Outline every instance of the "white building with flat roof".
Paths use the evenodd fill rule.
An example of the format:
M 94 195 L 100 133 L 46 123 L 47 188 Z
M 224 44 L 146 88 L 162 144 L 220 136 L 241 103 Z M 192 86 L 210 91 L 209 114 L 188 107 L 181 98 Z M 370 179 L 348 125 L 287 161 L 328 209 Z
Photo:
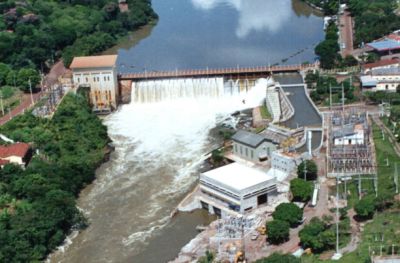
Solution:
M 104 55 L 100 56 L 75 57 L 70 65 L 73 75 L 73 84 L 75 88 L 84 87 L 89 88 L 89 96 L 90 102 L 93 106 L 93 110 L 100 112 L 107 111 L 105 112 L 111 111 L 117 108 L 118 96 L 119 98 L 117 71 L 116 67 L 117 55 Z
M 276 179 L 272 176 L 264 172 L 257 169 L 251 168 L 239 163 L 233 163 L 201 174 L 200 179 L 200 189 L 202 193 L 200 199 L 202 207 L 207 209 L 212 213 L 216 214 L 223 217 L 231 212 L 229 210 L 243 213 L 264 204 L 268 204 L 270 200 L 277 195 Z

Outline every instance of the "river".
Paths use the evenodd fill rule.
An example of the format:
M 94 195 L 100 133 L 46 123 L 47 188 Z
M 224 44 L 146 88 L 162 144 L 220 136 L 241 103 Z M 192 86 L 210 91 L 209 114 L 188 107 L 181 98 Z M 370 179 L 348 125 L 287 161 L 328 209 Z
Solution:
M 50 262 L 163 262 L 175 257 L 182 246 L 195 236 L 194 226 L 208 223 L 213 219 L 201 211 L 190 214 L 179 213 L 176 217 L 170 218 L 171 213 L 182 199 L 196 184 L 199 166 L 204 155 L 219 143 L 209 133 L 213 127 L 232 111 L 259 104 L 264 92 L 262 88 L 265 84 L 262 79 L 248 94 L 226 94 L 222 79 L 215 79 L 210 90 L 210 80 L 187 81 L 193 92 L 188 91 L 172 96 L 166 95 L 149 100 L 151 93 L 145 94 L 146 101 L 138 99 L 105 118 L 104 123 L 108 126 L 109 134 L 116 147 L 109 160 L 97 170 L 97 179 L 81 193 L 77 203 L 90 220 L 90 227 L 67 241 L 69 245 L 64 247 L 50 257 Z M 314 60 L 313 46 L 324 37 L 322 17 L 299 0 L 153 0 L 153 7 L 161 18 L 154 28 L 148 26 L 141 31 L 135 33 L 109 52 L 119 51 L 118 65 L 121 72 L 131 71 L 229 67 L 273 64 L 289 58 L 285 63 L 300 63 Z M 165 91 L 171 90 L 177 83 L 157 83 Z M 244 97 L 247 102 L 245 106 L 242 102 Z

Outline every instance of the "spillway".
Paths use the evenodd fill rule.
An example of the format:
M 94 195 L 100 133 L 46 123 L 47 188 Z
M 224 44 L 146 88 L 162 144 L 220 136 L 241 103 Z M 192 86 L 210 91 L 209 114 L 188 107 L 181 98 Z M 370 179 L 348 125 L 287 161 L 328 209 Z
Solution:
M 194 224 L 203 224 L 201 217 L 187 219 L 184 215 L 178 225 L 171 218 L 171 213 L 180 201 L 196 182 L 198 174 L 197 170 L 205 155 L 216 146 L 215 139 L 208 133 L 218 123 L 235 111 L 260 105 L 265 96 L 265 90 L 268 80 L 264 79 L 255 80 L 252 87 L 243 85 L 244 81 L 229 81 L 217 79 L 186 79 L 150 81 L 133 84 L 131 103 L 123 106 L 116 112 L 106 117 L 105 123 L 108 127 L 109 134 L 115 146 L 115 151 L 111 156 L 110 161 L 104 164 L 98 171 L 96 181 L 82 193 L 78 203 L 90 220 L 90 226 L 73 240 L 68 250 L 68 259 L 56 256 L 54 262 L 113 262 L 117 257 L 119 262 L 136 262 L 133 258 L 142 258 L 140 262 L 146 262 L 146 258 L 158 258 L 160 263 L 170 256 L 174 257 L 181 247 L 193 237 Z M 153 244 L 159 244 L 163 237 L 172 235 L 179 232 L 180 236 L 169 239 L 170 244 L 164 249 L 157 247 L 156 252 L 148 252 Z M 186 227 L 185 231 L 175 231 L 177 227 Z

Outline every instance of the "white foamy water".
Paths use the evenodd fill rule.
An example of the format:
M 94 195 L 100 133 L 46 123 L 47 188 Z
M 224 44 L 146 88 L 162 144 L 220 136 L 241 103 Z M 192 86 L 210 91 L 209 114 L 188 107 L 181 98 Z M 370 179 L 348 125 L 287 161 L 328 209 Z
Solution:
M 76 237 L 65 253 L 66 257 L 57 258 L 54 262 L 75 262 L 78 258 L 80 262 L 120 262 L 130 258 L 144 249 L 152 237 L 169 223 L 171 213 L 179 202 L 197 179 L 197 169 L 206 154 L 215 147 L 209 142 L 209 131 L 218 123 L 235 111 L 260 105 L 265 96 L 266 79 L 259 79 L 251 90 L 248 85 L 234 81 L 224 83 L 222 79 L 174 80 L 141 82 L 136 84 L 132 92 L 132 103 L 124 106 L 106 118 L 105 122 L 116 148 L 110 160 L 98 172 L 97 179 L 87 194 L 80 198 L 79 206 L 83 208 L 91 223 L 89 228 Z

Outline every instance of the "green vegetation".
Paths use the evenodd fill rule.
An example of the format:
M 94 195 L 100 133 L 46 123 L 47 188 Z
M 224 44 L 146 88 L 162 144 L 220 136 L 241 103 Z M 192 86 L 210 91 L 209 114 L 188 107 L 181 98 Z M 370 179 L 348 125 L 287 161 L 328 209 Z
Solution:
M 267 106 L 264 103 L 263 105 L 259 107 L 261 115 L 263 119 L 270 119 L 271 121 L 272 117 L 269 111 L 268 110 Z
M 339 6 L 338 3 L 339 3 L 338 1 L 330 0 L 322 0 L 324 1 L 318 0 L 303 0 L 306 2 L 310 4 L 323 10 L 323 12 L 327 15 L 335 15 L 338 11 Z
M 255 263 L 301 263 L 301 259 L 289 254 L 287 254 L 273 253 L 273 254 L 266 258 L 255 261 Z
M 400 240 L 399 229 L 400 229 L 399 210 L 395 208 L 394 210 L 388 211 L 375 215 L 372 222 L 368 223 L 364 228 L 361 238 L 361 242 L 359 246 L 355 252 L 344 255 L 340 262 L 346 263 L 363 262 L 369 262 L 370 256 L 374 252 L 377 256 L 382 251 L 382 255 L 390 255 L 392 252 L 392 245 L 395 245 L 395 252 L 398 251 L 398 244 L 400 244 Z
M 67 95 L 51 120 L 37 118 L 28 113 L 15 118 L 0 128 L 0 132 L 17 141 L 32 142 L 34 150 L 40 151 L 25 170 L 13 165 L 6 165 L 0 172 L 0 243 L 0 262 L 35 262 L 43 260 L 46 256 L 50 252 L 62 242 L 72 227 L 78 229 L 86 226 L 87 222 L 76 207 L 75 199 L 81 189 L 93 180 L 95 175 L 95 170 L 104 158 L 108 140 L 106 128 L 92 112 L 83 97 L 74 95 Z
M 56 59 L 63 58 L 65 65 L 69 65 L 74 56 L 95 54 L 101 52 L 115 44 L 117 39 L 131 31 L 136 29 L 148 23 L 152 20 L 157 19 L 157 15 L 152 10 L 150 0 L 126 0 L 130 8 L 126 13 L 120 11 L 117 1 L 109 0 L 90 1 L 82 0 L 55 1 L 35 0 L 22 1 L 8 0 L 0 2 L 0 62 L 0 86 L 7 85 L 13 86 L 14 82 L 25 91 L 28 87 L 27 82 L 30 77 L 33 87 L 37 84 L 40 78 L 38 70 L 46 71 Z
M 340 55 L 338 53 L 340 49 L 338 42 L 338 29 L 335 23 L 330 23 L 326 30 L 325 40 L 318 44 L 315 48 L 315 54 L 319 56 L 320 60 L 320 66 L 325 69 L 331 69 L 335 67 L 340 59 Z
M 354 208 L 356 212 L 358 217 L 361 219 L 370 219 L 373 215 L 375 211 L 376 207 L 375 206 L 375 200 L 372 196 L 368 196 L 364 198 L 363 198 L 357 203 L 355 204 Z
M 312 160 L 307 160 L 300 163 L 300 164 L 297 168 L 297 174 L 299 178 L 309 180 L 316 180 L 318 175 L 318 168 L 316 163 Z
M 267 233 L 267 240 L 272 244 L 280 244 L 286 242 L 289 238 L 290 226 L 288 222 L 280 220 L 277 220 L 273 219 L 275 220 L 266 223 Z
M 359 46 L 363 43 L 367 43 L 379 38 L 395 30 L 398 30 L 400 26 L 400 18 L 393 12 L 398 6 L 396 0 L 373 0 L 369 1 L 361 0 L 348 0 L 348 6 L 350 11 L 355 20 L 355 46 Z
M 290 181 L 290 189 L 293 197 L 293 201 L 295 201 L 306 202 L 310 200 L 313 192 L 313 186 L 312 182 L 306 181 L 304 179 L 296 178 Z
M 299 233 L 301 243 L 304 248 L 311 248 L 313 252 L 319 252 L 333 247 L 335 240 L 335 234 L 334 230 L 330 228 L 330 226 L 320 219 L 316 217 L 311 219 L 310 223 L 305 226 Z
M 273 219 L 275 220 L 279 220 L 287 222 L 292 227 L 296 227 L 302 221 L 303 217 L 303 210 L 299 208 L 296 204 L 292 203 L 283 203 L 279 205 L 278 205 L 275 210 L 272 214 Z
M 198 263 L 212 263 L 214 260 L 215 256 L 212 252 L 208 251 L 206 251 L 206 255 L 199 258 Z
M 342 103 L 342 89 L 341 85 L 343 85 L 345 104 L 354 103 L 359 99 L 354 94 L 356 89 L 351 83 L 350 77 L 341 83 L 338 83 L 334 77 L 328 76 L 321 76 L 318 71 L 317 73 L 308 72 L 305 79 L 308 88 L 312 90 L 310 94 L 311 99 L 317 104 L 329 105 L 330 95 L 330 86 L 332 93 L 332 104 Z

